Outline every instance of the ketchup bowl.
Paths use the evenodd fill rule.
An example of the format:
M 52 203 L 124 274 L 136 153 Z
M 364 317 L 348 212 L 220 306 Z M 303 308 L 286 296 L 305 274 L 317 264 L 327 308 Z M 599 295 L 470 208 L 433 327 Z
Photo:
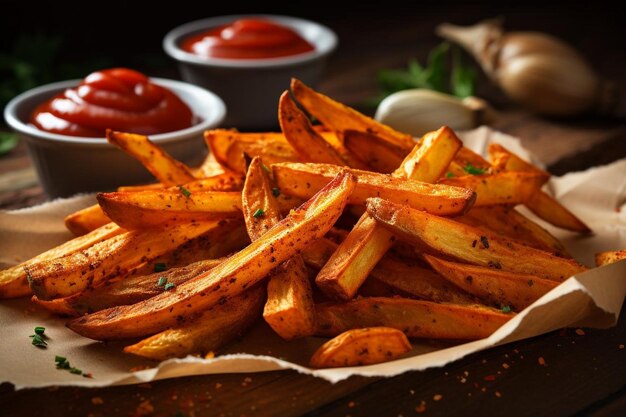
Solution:
M 278 127 L 277 110 L 279 96 L 288 86 L 292 77 L 298 78 L 308 85 L 315 87 L 320 78 L 328 56 L 337 46 L 337 36 L 332 30 L 318 23 L 298 18 L 275 15 L 231 15 L 204 19 L 187 23 L 172 30 L 164 37 L 163 46 L 167 54 L 177 61 L 183 80 L 214 91 L 224 99 L 228 108 L 228 113 L 223 126 L 247 130 L 267 130 Z M 312 47 L 298 48 L 298 44 L 292 44 L 284 48 L 284 53 L 269 52 L 277 45 L 266 45 L 275 39 L 285 35 L 281 33 L 260 32 L 268 28 L 262 22 L 269 22 L 296 35 L 290 39 L 300 38 Z M 224 30 L 224 36 L 211 39 L 201 49 L 212 46 L 216 41 L 220 44 L 213 54 L 193 53 L 187 46 L 188 42 L 207 31 L 212 34 Z M 252 43 L 248 42 L 256 31 L 258 38 Z M 265 49 L 265 53 L 254 53 L 255 48 Z M 238 46 L 241 53 L 233 54 Z
M 43 103 L 69 88 L 76 87 L 82 80 L 70 80 L 50 84 L 35 88 L 19 95 L 10 101 L 4 111 L 5 121 L 25 142 L 43 188 L 50 197 L 66 197 L 77 193 L 110 190 L 118 186 L 152 182 L 155 180 L 141 164 L 107 141 L 104 137 L 83 137 L 52 133 L 37 128 L 30 122 L 33 111 Z M 177 95 L 192 111 L 196 123 L 186 128 L 165 133 L 150 135 L 150 139 L 175 158 L 189 164 L 199 164 L 207 151 L 203 139 L 203 131 L 219 126 L 226 114 L 226 108 L 222 100 L 215 94 L 202 88 L 180 81 L 156 78 L 150 78 L 150 82 L 167 89 Z

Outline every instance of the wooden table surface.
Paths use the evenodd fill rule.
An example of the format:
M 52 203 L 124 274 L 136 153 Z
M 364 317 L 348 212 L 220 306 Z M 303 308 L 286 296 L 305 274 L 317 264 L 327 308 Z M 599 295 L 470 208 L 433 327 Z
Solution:
M 291 371 L 244 374 L 214 375 L 180 378 L 139 385 L 97 389 L 57 388 L 15 391 L 9 384 L 0 384 L 0 415 L 95 416 L 190 416 L 213 415 L 236 416 L 410 416 L 418 414 L 438 416 L 466 415 L 477 416 L 559 416 L 574 415 L 601 416 L 626 415 L 626 312 L 622 311 L 618 326 L 607 330 L 567 329 L 482 352 L 440 368 L 408 373 L 389 379 L 353 377 L 336 385 Z M 356 105 L 375 92 L 375 73 L 379 68 L 402 65 L 412 56 L 423 58 L 437 41 L 432 34 L 434 25 L 451 16 L 442 12 L 433 13 L 418 22 L 411 16 L 389 20 L 369 19 L 369 30 L 355 35 L 356 21 L 337 19 L 326 22 L 340 35 L 342 46 L 332 59 L 321 90 L 349 104 Z M 516 136 L 556 175 L 584 169 L 626 157 L 626 121 L 587 116 L 568 121 L 546 120 L 505 103 L 501 94 L 481 79 L 480 94 L 497 105 L 502 112 L 493 127 Z M 594 62 L 599 71 L 622 83 L 626 80 L 626 57 L 614 39 L 603 42 L 614 26 L 590 34 L 582 41 L 575 27 L 576 17 L 563 17 L 555 23 L 547 16 L 528 13 L 512 17 L 512 23 L 520 27 L 525 22 L 535 29 L 549 30 L 577 44 Z M 24 147 L 20 147 L 0 159 L 0 189 L 14 188 L 0 193 L 0 208 L 19 208 L 42 202 L 46 199 L 37 183 Z M 450 20 L 465 21 L 476 11 L 457 10 Z

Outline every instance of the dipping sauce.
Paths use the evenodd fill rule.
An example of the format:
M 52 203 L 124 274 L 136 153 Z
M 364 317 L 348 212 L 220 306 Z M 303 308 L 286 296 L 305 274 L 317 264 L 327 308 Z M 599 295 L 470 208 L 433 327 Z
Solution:
M 107 128 L 128 132 L 149 135 L 169 132 L 186 128 L 192 126 L 194 119 L 192 111 L 180 98 L 167 89 L 151 83 L 147 76 L 136 71 L 124 68 L 115 68 L 95 72 L 87 76 L 77 87 L 68 89 L 37 107 L 33 113 L 30 122 L 41 130 L 71 136 L 103 138 Z
M 180 45 L 183 50 L 204 57 L 208 57 L 232 59 L 260 59 L 290 56 L 309 52 L 314 50 L 314 46 L 293 30 L 289 28 L 267 20 L 255 19 L 240 19 L 228 25 L 217 27 L 205 32 L 187 37 Z

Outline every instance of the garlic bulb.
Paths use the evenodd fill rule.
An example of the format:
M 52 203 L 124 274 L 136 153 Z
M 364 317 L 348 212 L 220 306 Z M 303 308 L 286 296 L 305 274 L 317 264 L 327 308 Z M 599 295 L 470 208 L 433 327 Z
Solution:
M 488 76 L 500 86 L 509 97 L 536 112 L 547 115 L 560 116 L 572 115 L 588 111 L 594 108 L 605 111 L 614 104 L 607 100 L 606 88 L 583 57 L 573 48 L 560 40 L 549 35 L 537 32 L 504 32 L 499 21 L 486 21 L 469 27 L 461 27 L 449 24 L 442 24 L 437 29 L 437 33 L 445 39 L 458 43 L 474 56 Z
M 470 97 L 464 100 L 445 94 L 425 89 L 411 89 L 394 93 L 384 99 L 379 105 L 375 116 L 377 120 L 398 130 L 419 137 L 426 133 L 437 129 L 444 125 L 456 130 L 470 129 L 484 123 L 487 114 L 491 112 L 486 103 L 476 97 Z

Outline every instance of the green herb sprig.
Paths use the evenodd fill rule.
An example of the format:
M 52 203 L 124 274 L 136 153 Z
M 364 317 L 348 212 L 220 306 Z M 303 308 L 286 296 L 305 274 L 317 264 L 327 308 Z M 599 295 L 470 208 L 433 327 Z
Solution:
M 409 89 L 420 88 L 432 90 L 462 98 L 470 97 L 475 93 L 476 73 L 474 68 L 463 64 L 461 52 L 457 47 L 451 47 L 449 43 L 444 42 L 435 47 L 429 54 L 425 66 L 421 65 L 417 59 L 410 59 L 406 69 L 384 69 L 378 72 L 378 79 L 381 91 L 380 95 L 366 103 L 374 106 L 378 105 L 385 97 L 396 92 Z

